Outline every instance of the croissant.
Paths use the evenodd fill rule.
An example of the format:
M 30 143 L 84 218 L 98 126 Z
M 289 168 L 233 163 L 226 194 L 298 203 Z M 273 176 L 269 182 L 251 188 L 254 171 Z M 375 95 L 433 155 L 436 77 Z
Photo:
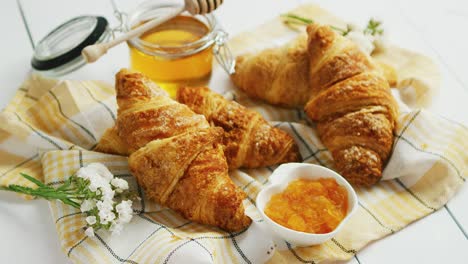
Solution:
M 309 60 L 306 46 L 307 40 L 305 36 L 302 36 L 288 44 L 278 48 L 272 48 L 264 50 L 257 54 L 247 54 L 236 57 L 235 73 L 231 75 L 232 82 L 250 97 L 260 99 L 272 104 L 288 107 L 303 106 L 311 95 L 308 82 L 308 78 Z
M 213 225 L 229 231 L 238 231 L 246 227 L 251 223 L 251 219 L 245 215 L 242 201 L 247 196 L 229 179 L 227 163 L 223 153 L 221 142 L 223 130 L 219 128 L 211 127 L 204 117 L 196 114 L 187 107 L 170 99 L 166 93 L 142 74 L 123 69 L 116 75 L 116 86 L 118 109 L 117 128 L 118 134 L 128 147 L 130 153 L 129 160 L 130 170 L 144 190 L 148 198 L 162 205 L 172 209 L 188 219 L 199 223 Z
M 306 104 L 305 111 L 309 118 L 317 122 L 318 133 L 323 143 L 331 152 L 337 169 L 347 180 L 356 185 L 370 186 L 375 183 L 381 178 L 383 166 L 387 160 L 392 149 L 393 139 L 393 130 L 395 129 L 398 112 L 397 105 L 391 94 L 388 83 L 369 56 L 360 51 L 354 43 L 333 31 L 330 27 L 313 24 L 307 27 L 308 36 L 309 68 L 309 81 L 313 96 Z
M 297 146 L 293 138 L 283 131 L 270 125 L 258 112 L 245 108 L 236 102 L 227 100 L 222 96 L 211 91 L 206 87 L 183 87 L 178 89 L 177 96 L 177 100 L 181 103 L 185 104 L 196 113 L 203 114 L 212 125 L 220 127 L 224 129 L 223 138 L 224 151 L 230 170 L 241 167 L 252 168 L 263 167 L 281 163 L 298 161 L 300 157 Z
M 118 132 L 116 126 L 107 129 L 101 138 L 97 145 L 95 150 L 100 152 L 120 155 L 124 156 L 128 156 L 130 154 L 129 151 L 128 147 L 124 141 L 119 137 Z
M 236 57 L 235 73 L 231 75 L 231 79 L 234 85 L 246 93 L 249 97 L 262 100 L 274 105 L 286 107 L 301 107 L 305 105 L 313 94 L 314 90 L 310 88 L 316 84 L 309 84 L 309 55 L 307 49 L 307 37 L 302 35 L 286 44 L 280 47 L 266 49 L 256 54 L 246 54 Z M 375 69 L 381 71 L 388 83 L 394 87 L 397 83 L 397 78 L 395 69 L 391 66 L 380 62 Z M 324 67 L 323 71 L 328 70 Z

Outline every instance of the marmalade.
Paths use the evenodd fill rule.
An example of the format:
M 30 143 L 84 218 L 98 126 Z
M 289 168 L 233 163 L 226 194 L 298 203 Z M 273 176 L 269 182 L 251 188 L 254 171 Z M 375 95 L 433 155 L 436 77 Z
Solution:
M 273 195 L 265 208 L 265 214 L 278 224 L 297 231 L 319 234 L 328 233 L 334 230 L 345 217 L 348 209 L 348 197 L 346 189 L 338 184 L 335 179 L 321 178 L 316 180 L 298 179 L 291 182 L 283 192 Z
M 140 36 L 141 40 L 155 45 L 159 48 L 153 48 L 145 46 L 146 52 L 139 49 L 130 44 L 130 57 L 131 69 L 142 72 L 164 89 L 174 98 L 178 87 L 185 85 L 196 86 L 206 85 L 210 78 L 212 67 L 212 59 L 213 55 L 211 46 L 194 54 L 175 58 L 169 58 L 161 56 L 151 55 L 149 53 L 154 51 L 163 52 L 169 55 L 177 55 L 187 51 L 184 46 L 199 40 L 211 31 L 206 24 L 195 18 L 190 16 L 180 15 L 156 27 Z

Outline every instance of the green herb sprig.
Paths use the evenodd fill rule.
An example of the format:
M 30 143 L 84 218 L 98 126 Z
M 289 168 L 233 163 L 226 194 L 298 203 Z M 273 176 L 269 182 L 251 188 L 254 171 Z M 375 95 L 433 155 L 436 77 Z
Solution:
M 284 19 L 283 22 L 288 25 L 302 25 L 306 26 L 315 22 L 311 19 L 305 18 L 291 13 L 287 13 L 280 16 Z M 364 34 L 374 35 L 381 35 L 385 32 L 382 27 L 382 22 L 371 18 L 368 23 L 366 27 L 363 31 Z M 332 29 L 338 32 L 342 35 L 345 36 L 352 31 L 352 27 L 348 24 L 345 29 L 331 25 L 329 25 Z
M 365 29 L 364 28 L 364 33 L 367 34 L 375 36 L 378 35 L 383 35 L 384 31 L 382 27 L 382 22 L 380 21 L 374 20 L 376 19 L 371 18 L 368 23 Z

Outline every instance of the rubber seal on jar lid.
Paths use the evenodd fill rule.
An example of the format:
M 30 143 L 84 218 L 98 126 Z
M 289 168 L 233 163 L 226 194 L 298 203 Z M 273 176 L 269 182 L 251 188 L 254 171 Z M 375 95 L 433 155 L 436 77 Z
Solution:
M 108 30 L 108 22 L 104 17 L 96 16 L 81 16 L 72 19 L 60 25 L 49 33 L 36 45 L 33 56 L 31 60 L 31 64 L 33 68 L 39 71 L 48 71 L 65 65 L 79 58 L 84 61 L 84 59 L 81 55 L 81 52 L 86 46 L 95 44 L 104 41 L 104 36 Z

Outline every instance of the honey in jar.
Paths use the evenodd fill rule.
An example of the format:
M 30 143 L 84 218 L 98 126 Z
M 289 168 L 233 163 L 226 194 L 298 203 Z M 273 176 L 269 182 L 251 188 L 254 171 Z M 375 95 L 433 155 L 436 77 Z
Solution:
M 184 85 L 199 86 L 207 84 L 211 75 L 213 54 L 211 45 L 207 45 L 202 38 L 207 35 L 210 31 L 209 27 L 204 23 L 198 19 L 192 16 L 180 15 L 156 27 L 140 36 L 138 40 L 138 46 L 134 46 L 135 42 L 130 42 L 130 60 L 131 68 L 141 72 L 148 76 L 169 93 L 171 97 L 175 97 L 177 88 Z
M 294 230 L 310 233 L 321 234 L 328 233 L 334 230 L 347 215 L 348 207 L 348 197 L 346 189 L 338 184 L 334 179 L 321 178 L 316 180 L 300 179 L 295 180 L 290 183 L 283 192 L 273 195 L 267 204 L 264 211 L 269 218 L 281 225 Z

